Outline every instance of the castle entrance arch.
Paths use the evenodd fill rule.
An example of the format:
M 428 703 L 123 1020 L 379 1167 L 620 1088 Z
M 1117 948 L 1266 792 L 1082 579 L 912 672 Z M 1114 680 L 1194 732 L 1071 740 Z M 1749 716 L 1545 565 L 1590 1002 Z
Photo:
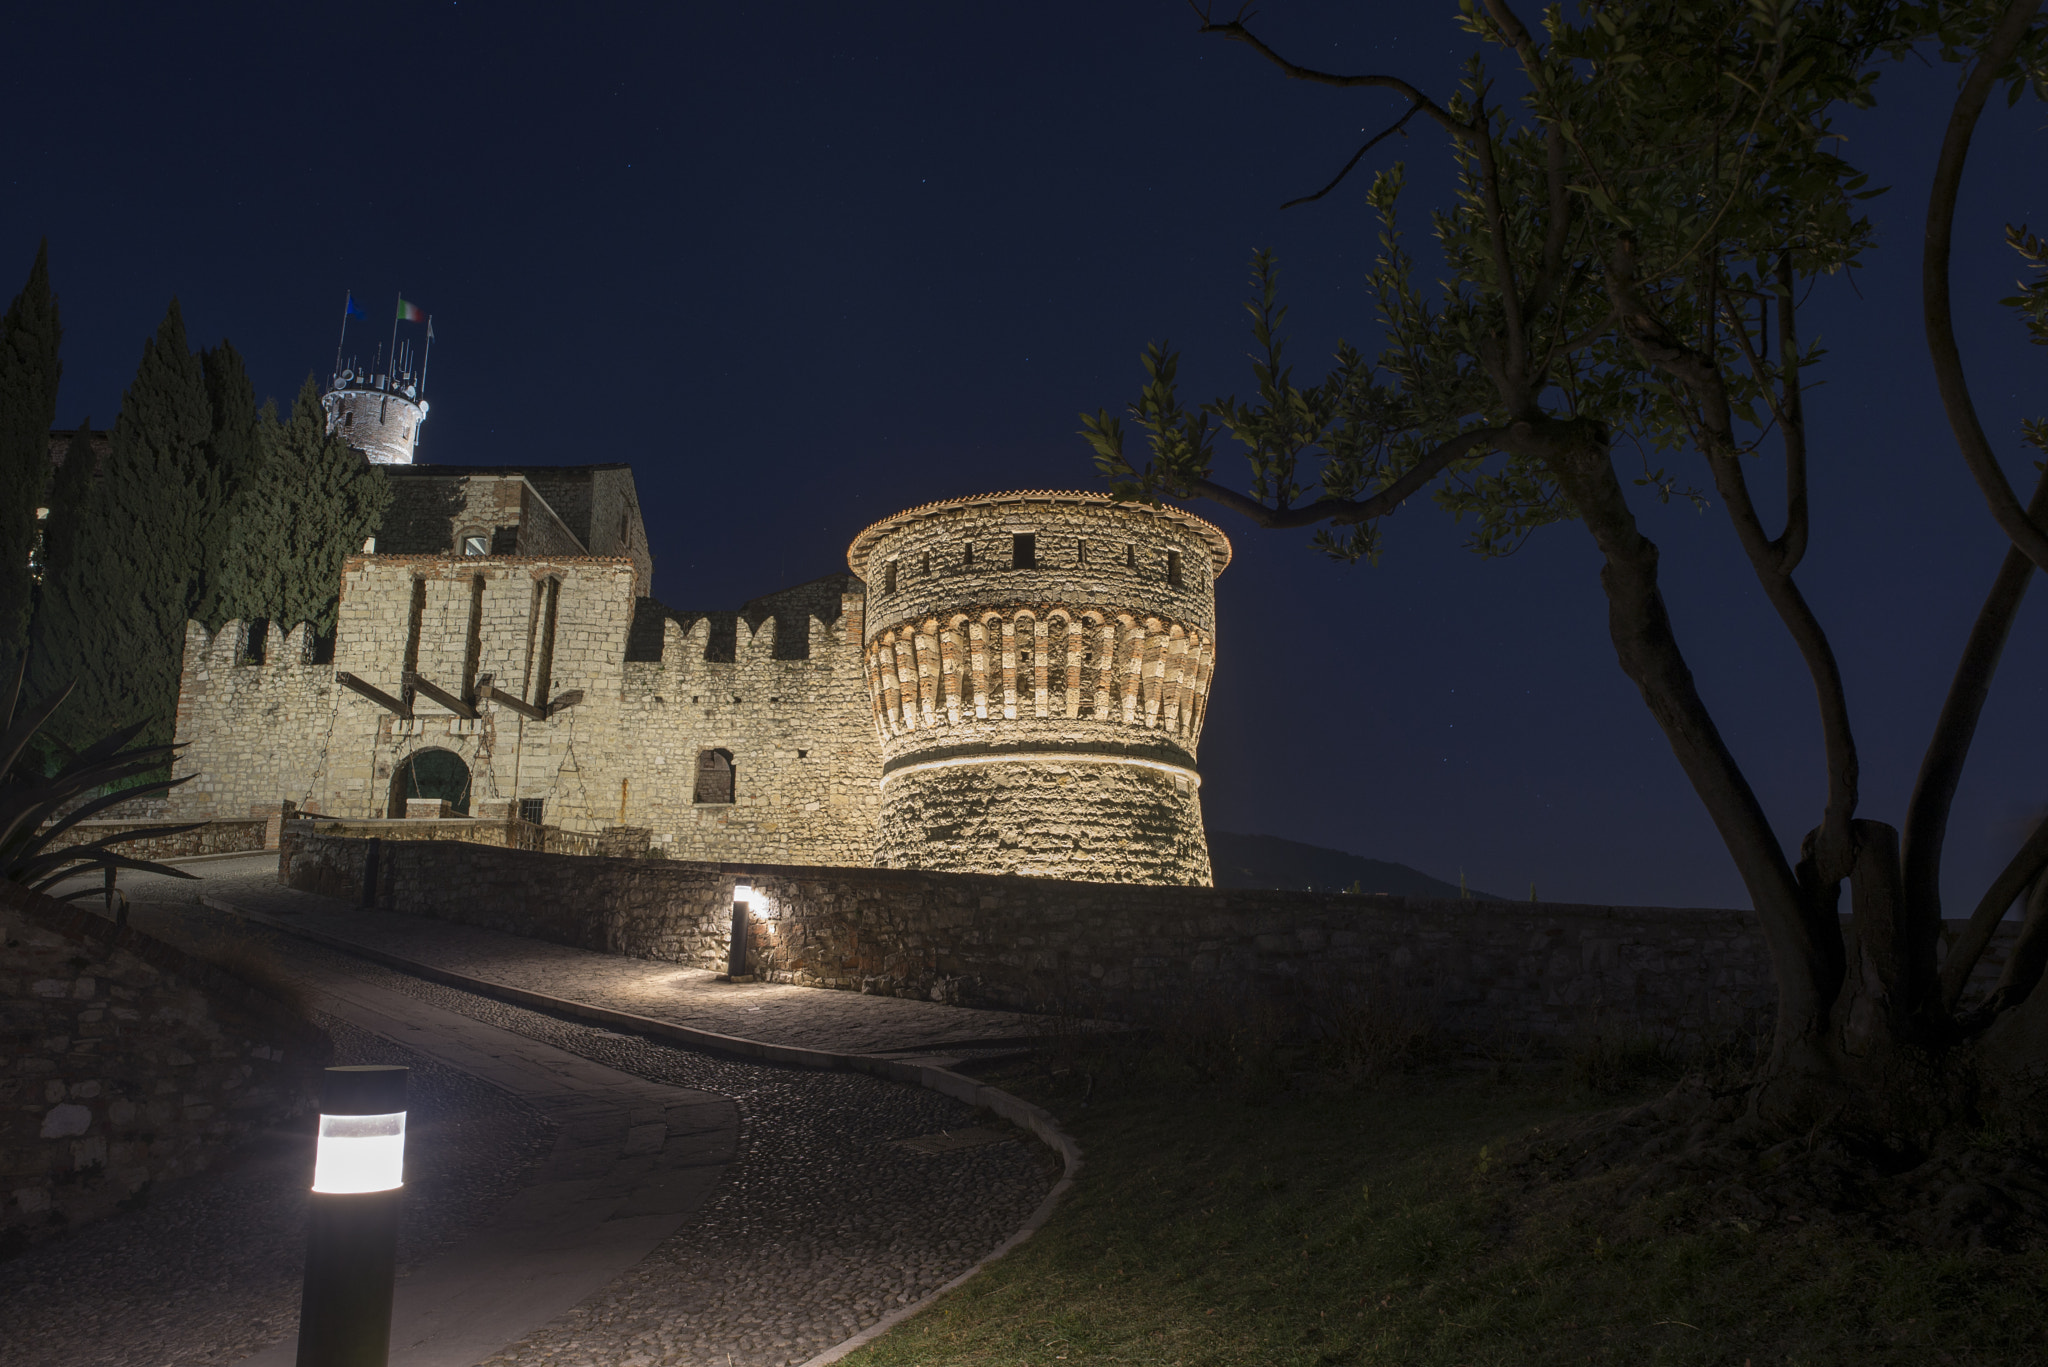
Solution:
M 393 817 L 404 817 L 409 798 L 447 799 L 453 812 L 465 816 L 469 814 L 471 777 L 468 765 L 454 752 L 436 747 L 416 751 L 402 762 L 394 772 L 390 812 Z

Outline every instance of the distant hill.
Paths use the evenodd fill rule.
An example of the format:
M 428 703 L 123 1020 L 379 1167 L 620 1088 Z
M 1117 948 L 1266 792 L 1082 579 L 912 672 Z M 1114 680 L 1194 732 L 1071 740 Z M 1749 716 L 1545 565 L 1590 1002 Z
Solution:
M 1429 876 L 1403 864 L 1379 860 L 1275 837 L 1210 831 L 1208 840 L 1215 885 L 1222 888 L 1347 891 L 1356 883 L 1362 892 L 1416 897 L 1459 898 L 1459 886 Z M 1477 900 L 1507 900 L 1473 888 L 1466 895 Z

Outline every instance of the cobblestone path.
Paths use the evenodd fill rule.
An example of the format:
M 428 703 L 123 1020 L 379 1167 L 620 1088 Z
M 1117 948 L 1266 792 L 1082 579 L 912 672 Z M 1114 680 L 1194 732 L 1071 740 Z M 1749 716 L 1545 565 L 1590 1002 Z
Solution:
M 896 1142 L 988 1123 L 962 1104 L 936 1093 L 857 1075 L 743 1062 L 556 1017 L 415 977 L 198 905 L 200 894 L 362 938 L 422 962 L 723 1033 L 841 1051 L 958 1054 L 1030 1032 L 1026 1017 L 779 986 L 712 984 L 709 975 L 403 917 L 373 917 L 278 887 L 261 861 L 223 860 L 188 865 L 205 883 L 134 879 L 137 924 L 177 941 L 229 935 L 291 977 L 343 976 L 639 1077 L 729 1099 L 740 1117 L 734 1155 L 698 1214 L 601 1290 L 481 1360 L 491 1367 L 651 1367 L 672 1364 L 760 1367 L 800 1363 L 936 1289 L 991 1251 L 1026 1220 L 1057 1178 L 1051 1154 L 1023 1137 L 945 1153 Z M 178 1232 L 150 1225 L 147 1210 L 122 1216 L 0 1267 L 0 1361 L 48 1365 L 233 1363 L 248 1351 L 224 1354 L 214 1306 L 232 1299 L 237 1324 L 290 1327 L 297 1298 L 296 1264 L 258 1291 L 220 1276 L 203 1256 L 157 1272 L 142 1294 L 120 1295 L 77 1256 L 119 1248 L 146 1263 L 151 1241 L 199 1249 L 245 1237 L 251 1211 L 224 1189 L 230 1173 L 193 1179 L 214 1198 L 183 1201 Z M 509 1195 L 504 1180 L 441 1215 L 452 1237 L 486 1225 Z M 529 1154 L 545 1128 L 526 1118 L 520 1140 Z M 294 1250 L 292 1228 L 271 1243 Z

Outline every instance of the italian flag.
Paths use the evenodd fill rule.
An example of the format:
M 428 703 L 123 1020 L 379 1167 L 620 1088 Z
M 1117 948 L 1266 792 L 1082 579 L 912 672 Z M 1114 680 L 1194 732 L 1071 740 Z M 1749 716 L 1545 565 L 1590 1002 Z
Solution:
M 424 310 L 417 305 L 407 301 L 401 297 L 398 301 L 397 310 L 397 321 L 425 321 L 426 317 Z

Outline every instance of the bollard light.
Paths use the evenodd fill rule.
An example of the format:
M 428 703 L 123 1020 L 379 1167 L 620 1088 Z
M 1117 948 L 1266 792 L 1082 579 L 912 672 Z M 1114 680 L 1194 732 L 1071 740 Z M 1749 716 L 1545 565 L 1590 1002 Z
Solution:
M 748 974 L 747 957 L 749 926 L 749 912 L 754 894 L 750 883 L 744 880 L 735 883 L 728 964 L 728 978 L 735 981 L 743 980 Z
M 320 1115 L 313 1192 L 332 1194 L 357 1194 L 390 1191 L 402 1186 L 403 1156 L 406 1113 L 402 1111 L 377 1115 Z
M 308 1249 L 296 1367 L 386 1367 L 388 1361 L 400 1201 L 402 1194 L 408 1069 L 389 1065 L 355 1065 L 324 1070 L 310 1215 Z

